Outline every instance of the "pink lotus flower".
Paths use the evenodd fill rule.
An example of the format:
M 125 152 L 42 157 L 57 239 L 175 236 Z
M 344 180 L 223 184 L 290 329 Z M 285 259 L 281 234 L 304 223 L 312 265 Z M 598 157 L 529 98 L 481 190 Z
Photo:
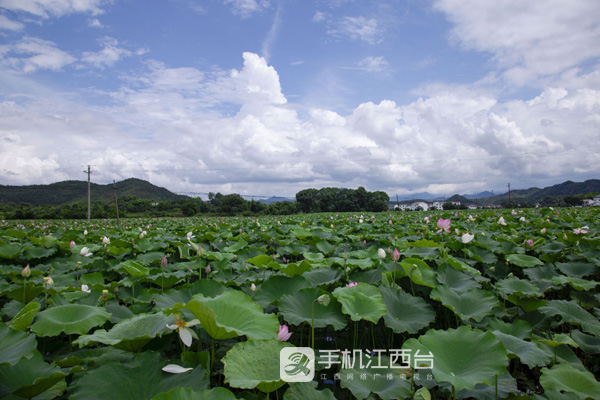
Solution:
M 534 242 L 533 239 L 528 239 L 525 243 L 525 245 L 529 247 L 533 247 L 534 246 Z
M 585 234 L 589 232 L 583 228 L 587 228 L 587 226 L 585 227 L 581 227 L 574 229 L 573 228 L 573 233 L 577 235 L 581 234 Z
M 392 253 L 392 257 L 391 255 L 393 261 L 397 262 L 399 260 L 400 256 L 400 254 L 396 247 Z
M 437 233 L 441 233 L 443 231 L 447 232 L 445 233 L 450 233 L 450 219 L 445 219 L 439 218 L 438 222 L 437 223 L 437 227 L 440 228 L 437 232 Z
M 71 248 L 75 246 L 76 245 L 74 241 L 72 239 L 69 244 L 70 249 Z
M 291 336 L 293 333 L 294 332 L 289 332 L 289 329 L 287 325 L 281 325 L 279 331 L 278 336 L 278 340 L 281 341 L 288 341 Z
M 345 286 L 348 287 L 352 287 L 357 286 L 357 282 L 352 282 L 350 283 L 349 283 Z

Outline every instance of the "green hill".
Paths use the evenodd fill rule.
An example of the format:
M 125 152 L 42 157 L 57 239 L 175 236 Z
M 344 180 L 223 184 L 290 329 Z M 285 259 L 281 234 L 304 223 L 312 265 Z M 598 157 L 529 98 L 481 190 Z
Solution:
M 529 202 L 534 203 L 549 198 L 561 198 L 568 195 L 575 195 L 593 193 L 600 193 L 600 180 L 596 179 L 592 179 L 582 182 L 577 182 L 567 181 L 559 184 L 544 188 L 539 188 L 535 187 L 519 190 L 512 190 L 510 194 L 511 201 L 516 202 Z M 509 200 L 508 192 L 500 195 L 495 196 L 484 199 L 484 203 L 490 203 L 501 204 Z
M 9 203 L 24 203 L 34 205 L 58 205 L 76 202 L 87 202 L 87 181 L 64 181 L 46 185 L 12 186 L 0 185 L 0 202 Z M 165 200 L 175 200 L 186 199 L 188 196 L 178 195 L 141 179 L 131 178 L 116 183 L 117 193 L 119 197 L 131 196 L 143 199 L 160 201 Z M 113 184 L 102 185 L 91 183 L 90 188 L 92 201 L 114 201 L 114 191 Z

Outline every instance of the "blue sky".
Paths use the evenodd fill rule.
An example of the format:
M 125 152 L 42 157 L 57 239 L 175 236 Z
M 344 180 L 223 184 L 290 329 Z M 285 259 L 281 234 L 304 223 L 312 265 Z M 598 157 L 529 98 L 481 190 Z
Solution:
M 292 196 L 304 188 L 334 186 L 383 190 L 392 195 L 426 191 L 441 195 L 504 189 L 509 181 L 514 189 L 600 177 L 600 3 L 590 0 L 533 2 L 460 0 L 403 1 L 333 0 L 0 0 L 0 184 L 23 185 L 84 178 L 82 166 L 92 165 L 94 182 L 104 183 L 136 176 L 176 192 L 201 193 L 212 192 Z

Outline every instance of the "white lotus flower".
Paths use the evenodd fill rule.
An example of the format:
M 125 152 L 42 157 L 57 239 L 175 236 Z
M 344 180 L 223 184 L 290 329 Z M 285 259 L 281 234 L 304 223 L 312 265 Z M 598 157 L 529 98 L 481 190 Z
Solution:
M 200 324 L 200 322 L 197 318 L 187 323 L 180 318 L 180 313 L 175 313 L 176 320 L 174 325 L 165 325 L 170 329 L 174 331 L 178 331 L 181 340 L 187 347 L 191 347 L 192 338 L 198 340 L 198 337 L 194 330 L 189 328 Z
M 379 248 L 378 251 L 378 255 L 381 259 L 385 259 L 386 257 L 386 253 L 384 249 L 383 248 Z
M 82 256 L 89 257 L 93 255 L 93 253 L 89 252 L 89 248 L 87 247 L 83 247 L 80 251 L 80 253 Z
M 175 374 L 180 374 L 194 369 L 192 368 L 185 368 L 175 364 L 169 364 L 162 368 L 162 371 Z
M 507 224 L 504 218 L 501 216 L 498 221 L 498 224 L 505 226 L 507 225 Z
M 463 234 L 461 238 L 462 242 L 466 244 L 467 243 L 471 242 L 474 238 L 474 234 L 472 235 L 471 235 L 467 233 Z
M 257 288 L 255 284 L 253 282 L 250 287 L 250 289 L 254 292 L 256 292 Z
M 85 229 L 83 233 L 84 235 L 84 236 L 88 234 L 88 231 L 86 230 Z
M 102 240 L 102 244 L 106 246 L 106 245 L 110 244 L 110 239 L 108 237 L 104 236 Z
M 88 286 L 89 285 L 82 284 L 81 287 L 81 291 L 83 292 L 90 293 L 91 291 Z

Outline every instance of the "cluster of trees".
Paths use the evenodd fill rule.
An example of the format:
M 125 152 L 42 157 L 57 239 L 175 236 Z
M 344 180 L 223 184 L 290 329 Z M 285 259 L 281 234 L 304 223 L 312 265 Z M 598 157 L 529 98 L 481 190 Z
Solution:
M 296 199 L 299 209 L 304 213 L 327 212 L 356 212 L 364 211 L 375 212 L 386 211 L 388 208 L 389 196 L 383 191 L 369 192 L 362 186 L 355 190 L 335 188 L 310 189 L 302 190 L 296 194 Z

